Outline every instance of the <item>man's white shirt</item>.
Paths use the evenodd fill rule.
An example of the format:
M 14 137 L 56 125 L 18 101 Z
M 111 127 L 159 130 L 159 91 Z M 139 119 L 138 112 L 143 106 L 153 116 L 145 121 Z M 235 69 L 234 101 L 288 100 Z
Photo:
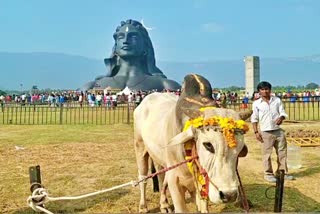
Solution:
M 253 113 L 251 116 L 251 122 L 253 123 L 258 122 L 260 126 L 260 131 L 265 131 L 276 130 L 280 128 L 279 125 L 276 125 L 276 120 L 281 116 L 288 117 L 284 109 L 284 107 L 282 102 L 279 97 L 271 96 L 269 103 L 269 104 L 261 98 L 258 98 L 260 99 L 254 101 L 252 107 Z

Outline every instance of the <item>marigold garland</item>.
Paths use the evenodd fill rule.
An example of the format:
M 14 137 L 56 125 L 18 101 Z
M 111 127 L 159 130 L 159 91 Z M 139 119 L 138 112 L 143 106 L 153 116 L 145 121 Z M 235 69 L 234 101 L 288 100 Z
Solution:
M 222 130 L 224 136 L 230 148 L 236 147 L 235 129 L 236 130 L 240 130 L 246 133 L 249 129 L 248 125 L 242 120 L 235 120 L 231 118 L 224 118 L 219 116 L 215 116 L 207 119 L 204 119 L 202 116 L 191 120 L 189 120 L 185 123 L 183 131 L 186 131 L 191 125 L 195 128 L 197 128 L 205 126 L 219 126 Z

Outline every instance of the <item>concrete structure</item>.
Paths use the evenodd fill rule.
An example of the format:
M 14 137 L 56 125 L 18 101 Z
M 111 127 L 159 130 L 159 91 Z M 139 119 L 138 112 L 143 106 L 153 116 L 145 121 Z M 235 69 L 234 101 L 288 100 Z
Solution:
M 256 91 L 256 88 L 258 84 L 260 81 L 260 61 L 258 56 L 245 56 L 244 60 L 245 64 L 245 90 L 247 94 L 248 94 L 251 99 L 252 96 L 254 91 Z

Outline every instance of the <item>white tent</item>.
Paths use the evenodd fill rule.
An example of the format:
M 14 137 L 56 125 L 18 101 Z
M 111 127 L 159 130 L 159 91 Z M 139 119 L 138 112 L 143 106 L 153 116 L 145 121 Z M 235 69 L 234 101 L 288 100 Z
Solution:
M 128 87 L 128 86 L 121 91 L 116 94 L 118 95 L 122 95 L 123 94 L 128 95 L 132 92 Z

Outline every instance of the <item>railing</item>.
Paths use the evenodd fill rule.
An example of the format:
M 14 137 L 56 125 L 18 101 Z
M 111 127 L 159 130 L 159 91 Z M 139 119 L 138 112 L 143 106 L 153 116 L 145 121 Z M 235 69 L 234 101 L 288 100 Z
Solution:
M 53 106 L 43 105 L 2 105 L 0 109 L 0 124 L 32 125 L 45 125 L 68 124 L 93 124 L 98 125 L 115 124 L 124 123 L 129 124 L 133 122 L 133 115 L 134 105 L 122 104 L 115 107 L 96 106 L 92 107 L 87 105 L 81 107 L 79 106 L 71 107 L 68 105 Z
M 287 120 L 304 121 L 315 121 L 320 120 L 320 100 L 314 100 L 306 102 L 301 100 L 300 100 L 293 102 L 289 100 L 285 100 L 283 99 L 282 101 L 284 105 L 285 110 L 288 115 L 288 116 Z M 232 102 L 234 103 L 227 104 L 227 108 L 229 108 L 233 109 L 237 111 L 242 111 L 248 109 L 252 109 L 252 102 L 249 102 L 246 106 L 242 103 L 238 102 Z
M 0 124 L 32 125 L 79 124 L 93 124 L 100 125 L 125 123 L 130 125 L 133 121 L 133 111 L 135 107 L 135 103 L 127 104 L 129 103 L 118 104 L 117 107 L 105 106 L 106 105 L 99 106 L 79 105 L 79 103 L 74 102 L 72 103 L 66 103 L 62 105 L 55 105 L 25 104 L 25 105 L 13 103 L 2 104 L 0 108 Z M 298 100 L 294 102 L 287 100 L 283 100 L 286 111 L 289 117 L 288 120 L 295 120 L 299 121 L 312 120 L 320 120 L 320 100 L 315 100 L 307 102 Z M 243 111 L 248 109 L 252 109 L 252 104 L 251 100 L 248 104 L 244 104 L 238 100 L 237 102 L 227 103 L 227 107 L 239 111 Z

